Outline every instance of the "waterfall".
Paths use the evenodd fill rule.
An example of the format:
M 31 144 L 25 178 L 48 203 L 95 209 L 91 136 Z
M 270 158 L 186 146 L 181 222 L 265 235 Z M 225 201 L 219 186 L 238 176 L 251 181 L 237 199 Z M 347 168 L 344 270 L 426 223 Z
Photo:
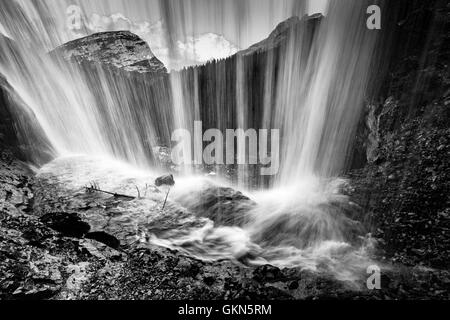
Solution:
M 344 169 L 356 128 L 364 103 L 364 97 L 368 84 L 369 76 L 372 72 L 372 61 L 377 33 L 365 27 L 367 17 L 363 14 L 369 5 L 363 1 L 332 1 L 327 16 L 314 36 L 310 51 L 306 52 L 296 47 L 298 43 L 306 44 L 303 38 L 308 36 L 304 30 L 292 34 L 289 40 L 288 49 L 281 67 L 282 78 L 277 87 L 276 113 L 274 126 L 284 128 L 283 164 L 278 183 L 293 182 L 311 174 L 323 177 L 337 175 Z
M 1 72 L 34 112 L 55 147 L 61 154 L 72 153 L 102 154 L 120 158 L 141 166 L 150 166 L 152 156 L 148 149 L 158 144 L 158 140 L 170 141 L 170 132 L 177 128 L 192 129 L 194 120 L 207 122 L 207 127 L 223 129 L 276 128 L 282 131 L 281 154 L 282 162 L 280 174 L 276 178 L 276 185 L 287 185 L 310 174 L 322 176 L 334 175 L 344 168 L 362 105 L 368 80 L 376 33 L 365 28 L 367 2 L 363 1 L 329 1 L 326 20 L 315 25 L 287 26 L 287 38 L 280 52 L 269 50 L 262 62 L 258 62 L 258 53 L 238 53 L 233 63 L 219 62 L 187 72 L 195 75 L 184 75 L 173 71 L 165 81 L 143 86 L 143 90 L 135 90 L 140 85 L 118 74 L 112 78 L 102 70 L 90 70 L 88 82 L 84 71 L 48 56 L 47 52 L 76 36 L 62 24 L 67 22 L 66 10 L 72 1 L 51 2 L 45 1 L 16 1 L 1 4 L 2 25 L 15 42 L 15 51 L 2 46 Z M 308 13 L 308 1 L 285 1 L 275 6 L 271 1 L 211 1 L 206 4 L 201 1 L 135 1 L 133 6 L 148 14 L 148 19 L 164 19 L 165 27 L 161 35 L 172 62 L 180 58 L 177 46 L 200 30 L 207 28 L 234 35 L 233 40 L 248 46 L 250 41 L 262 40 L 255 28 L 271 28 L 283 19 L 292 16 L 303 16 Z M 105 2 L 78 1 L 77 5 L 84 10 L 104 12 L 108 6 Z M 261 8 L 271 12 L 268 23 L 263 24 L 255 19 L 264 12 Z M 240 168 L 238 180 L 245 186 L 245 168 Z M 252 78 L 259 68 L 265 68 L 258 83 Z M 93 28 L 87 14 L 81 20 L 84 26 Z M 208 79 L 198 80 L 202 73 L 208 73 Z M 124 14 L 129 5 L 121 4 Z M 226 72 L 235 73 L 230 80 Z M 143 77 L 135 81 L 145 82 L 147 78 Z M 164 119 L 162 124 L 153 118 Z M 155 97 L 154 91 L 159 91 L 160 96 Z M 194 84 L 183 82 L 194 79 Z M 245 148 L 236 152 L 246 153 Z M 207 14 L 208 19 L 199 19 Z
M 178 129 L 184 129 L 195 135 L 194 121 L 202 121 L 203 131 L 215 128 L 223 132 L 229 129 L 276 129 L 280 131 L 280 170 L 274 177 L 261 177 L 253 165 L 236 165 L 235 186 L 243 190 L 252 186 L 263 191 L 254 195 L 259 205 L 249 211 L 249 225 L 245 228 L 252 240 L 272 248 L 281 245 L 303 249 L 328 246 L 326 241 L 345 242 L 355 229 L 345 213 L 353 210 L 344 196 L 339 195 L 340 183 L 329 179 L 339 176 L 346 167 L 370 82 L 378 32 L 366 28 L 367 8 L 374 1 L 348 0 L 310 1 L 304 0 L 152 0 L 115 0 L 113 10 L 107 0 L 50 1 L 13 0 L 0 2 L 0 31 L 9 36 L 0 40 L 0 72 L 32 111 L 59 155 L 80 154 L 118 159 L 139 168 L 150 169 L 157 167 L 155 147 L 172 147 L 172 133 Z M 141 41 L 128 30 L 149 43 L 140 45 L 144 57 L 163 61 L 168 71 L 157 75 L 151 72 L 133 72 L 87 61 L 67 62 L 64 56 L 69 47 L 61 48 L 64 43 L 98 32 L 121 31 L 125 41 Z M 188 172 L 201 162 L 190 154 L 183 154 Z M 76 30 L 68 27 L 68 14 L 79 13 Z M 246 158 L 249 146 L 237 145 L 236 157 Z M 204 145 L 194 142 L 190 150 L 202 149 Z M 317 11 L 324 15 L 308 15 Z

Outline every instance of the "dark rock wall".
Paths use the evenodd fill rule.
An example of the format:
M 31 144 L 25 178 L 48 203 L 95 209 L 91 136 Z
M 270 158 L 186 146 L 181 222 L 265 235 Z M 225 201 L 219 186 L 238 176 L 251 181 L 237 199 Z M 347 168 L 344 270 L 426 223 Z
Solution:
M 11 113 L 7 105 L 7 94 L 5 90 L 0 86 L 0 141 L 5 145 L 17 145 L 18 143 L 17 138 L 14 127 Z
M 51 145 L 33 113 L 21 100 L 9 85 L 0 75 L 0 148 L 2 151 L 8 149 L 19 159 L 33 164 L 37 166 L 41 165 L 51 160 L 54 156 L 54 151 Z
M 450 150 L 450 72 L 449 68 L 450 46 L 450 6 L 447 1 L 396 1 L 388 3 L 387 13 L 396 17 L 384 32 L 386 49 L 382 61 L 388 67 L 379 77 L 379 88 L 368 105 L 367 116 L 362 122 L 366 131 L 361 137 L 364 143 L 368 164 L 350 173 L 357 191 L 352 196 L 368 211 L 367 222 L 381 242 L 388 256 L 405 263 L 420 263 L 446 269 L 449 264 L 449 238 Z
M 3 152 L 6 148 L 12 152 L 20 159 L 38 166 L 50 161 L 54 155 L 54 151 L 46 135 L 37 120 L 35 115 L 32 111 L 25 103 L 8 82 L 4 75 L 0 73 L 0 148 Z M 18 63 L 23 63 L 24 57 L 20 53 L 14 41 L 0 34 L 0 62 L 8 66 L 10 62 L 5 58 L 14 56 Z

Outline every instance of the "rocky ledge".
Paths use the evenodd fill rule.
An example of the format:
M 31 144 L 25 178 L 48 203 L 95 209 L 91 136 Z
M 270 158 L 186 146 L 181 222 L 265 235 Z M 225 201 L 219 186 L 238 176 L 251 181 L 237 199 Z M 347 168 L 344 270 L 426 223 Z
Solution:
M 166 74 L 167 70 L 163 63 L 153 54 L 148 44 L 138 36 L 128 31 L 117 31 L 115 32 L 104 32 L 95 34 L 69 42 L 55 49 L 50 54 L 62 57 L 67 61 L 77 62 L 84 61 L 88 61 L 114 67 L 129 72 L 160 74 Z

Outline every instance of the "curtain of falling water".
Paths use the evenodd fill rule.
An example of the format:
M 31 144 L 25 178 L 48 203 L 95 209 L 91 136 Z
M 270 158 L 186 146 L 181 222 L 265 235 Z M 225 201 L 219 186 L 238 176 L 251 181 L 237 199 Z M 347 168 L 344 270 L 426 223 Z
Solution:
M 179 49 L 181 43 L 187 43 L 189 38 L 207 32 L 220 33 L 242 50 L 268 36 L 278 23 L 292 16 L 304 16 L 308 11 L 308 1 L 232 0 L 153 0 L 49 1 L 16 0 L 0 3 L 1 24 L 17 43 L 18 53 L 3 47 L 1 71 L 33 110 L 48 136 L 60 152 L 77 152 L 115 156 L 139 165 L 149 165 L 149 148 L 156 145 L 159 139 L 170 140 L 170 133 L 177 128 L 192 128 L 194 120 L 203 120 L 207 127 L 222 129 L 273 128 L 282 130 L 281 152 L 282 162 L 276 185 L 293 184 L 304 176 L 313 175 L 325 176 L 336 174 L 343 168 L 363 101 L 375 40 L 376 33 L 365 28 L 367 1 L 347 0 L 330 1 L 327 17 L 318 27 L 294 28 L 288 32 L 288 40 L 280 51 L 270 50 L 265 54 L 239 55 L 224 61 L 170 75 L 168 84 L 164 81 L 154 85 L 137 80 L 118 79 L 100 70 L 87 82 L 85 74 L 78 69 L 53 63 L 45 53 L 68 40 L 97 31 L 115 30 L 119 27 L 110 24 L 90 29 L 83 19 L 86 34 L 74 34 L 67 29 L 65 10 L 71 4 L 78 4 L 83 10 L 85 20 L 89 20 L 89 14 L 95 13 L 105 18 L 113 13 L 120 13 L 136 21 L 163 22 L 162 49 L 154 46 L 152 34 L 135 32 L 149 42 L 154 52 L 167 52 L 165 60 L 170 68 L 187 59 Z M 245 171 L 242 167 L 239 171 L 239 183 L 246 184 Z M 141 30 L 131 25 L 120 25 L 133 30 Z M 317 5 L 317 1 L 311 1 L 309 5 Z
M 330 1 L 325 21 L 315 28 L 302 25 L 287 31 L 288 37 L 282 53 L 268 51 L 263 63 L 258 66 L 258 57 L 246 57 L 239 54 L 233 59 L 208 65 L 200 69 L 205 76 L 199 87 L 186 89 L 174 102 L 175 109 L 179 114 L 175 127 L 189 128 L 192 123 L 193 107 L 192 91 L 206 97 L 199 104 L 204 111 L 202 116 L 193 119 L 207 121 L 207 128 L 218 128 L 222 130 L 233 128 L 247 129 L 252 128 L 280 129 L 282 133 L 281 150 L 282 163 L 276 186 L 294 184 L 306 176 L 327 176 L 339 174 L 345 166 L 363 104 L 369 77 L 377 32 L 368 30 L 366 26 L 366 9 L 373 1 L 336 0 Z M 185 5 L 177 1 L 161 1 L 164 15 L 171 24 L 168 28 L 171 34 L 182 33 L 196 28 L 189 25 L 193 20 L 180 18 L 179 13 L 188 10 Z M 245 42 L 241 38 L 248 38 L 251 18 L 248 13 L 255 9 L 251 2 L 241 2 L 236 8 L 238 32 L 234 40 L 238 43 Z M 308 12 L 307 1 L 298 1 L 284 4 L 285 16 L 302 16 Z M 239 186 L 249 185 L 248 166 L 239 166 L 237 172 Z M 179 77 L 174 74 L 171 78 L 172 86 L 182 90 Z M 238 157 L 249 150 L 242 146 L 235 149 Z M 227 77 L 226 71 L 234 68 L 233 77 Z M 257 97 L 261 92 L 264 87 L 262 100 Z M 262 84 L 254 80 L 259 76 L 262 80 Z M 259 74 L 261 65 L 265 71 Z
M 102 72 L 98 73 L 98 84 L 86 83 L 85 75 L 77 69 L 53 61 L 47 56 L 47 52 L 67 41 L 93 32 L 120 29 L 125 26 L 100 26 L 103 20 L 113 13 L 122 13 L 140 21 L 162 21 L 164 26 L 162 43 L 168 48 L 169 63 L 182 58 L 177 50 L 178 41 L 186 42 L 188 36 L 194 36 L 198 33 L 210 31 L 227 34 L 244 47 L 265 37 L 276 23 L 289 16 L 297 6 L 294 0 L 283 1 L 274 9 L 272 1 L 207 1 L 203 0 L 131 1 L 55 1 L 15 0 L 0 3 L 1 26 L 15 40 L 14 51 L 3 46 L 1 71 L 34 112 L 47 135 L 60 153 L 68 152 L 113 155 L 140 165 L 147 165 L 148 145 L 155 145 L 157 139 L 155 131 L 169 133 L 175 128 L 191 127 L 194 117 L 191 111 L 199 101 L 193 101 L 187 96 L 197 97 L 195 92 L 186 94 L 185 85 L 177 74 L 170 75 L 170 96 L 160 96 L 160 108 L 165 108 L 167 103 L 171 104 L 172 121 L 165 129 L 155 128 L 152 119 L 143 122 L 147 127 L 139 131 L 132 129 L 138 125 L 131 122 L 133 109 L 145 107 L 149 104 L 145 99 L 147 92 L 137 92 L 120 78 L 111 85 Z M 67 26 L 66 8 L 73 4 L 79 5 L 83 10 L 81 34 L 73 33 Z M 89 21 L 91 14 L 96 14 L 97 20 Z M 155 110 L 164 115 L 168 110 Z M 261 15 L 271 19 L 261 20 Z M 99 105 L 99 95 L 103 105 Z
M 46 54 L 45 47 L 51 42 L 50 35 L 46 31 L 42 21 L 34 17 L 38 14 L 37 10 L 23 11 L 13 3 L 1 3 L 2 20 L 10 35 L 14 38 L 14 42 L 4 39 L 0 48 L 1 54 L 0 72 L 5 75 L 12 86 L 25 102 L 35 113 L 41 125 L 55 147 L 60 152 L 65 152 L 69 150 L 75 152 L 91 152 L 95 150 L 102 150 L 102 143 L 97 143 L 102 136 L 94 120 L 95 115 L 88 109 L 95 103 L 86 86 L 77 79 L 76 70 L 72 70 L 68 67 L 64 70 L 57 68 Z
M 306 44 L 304 38 L 308 36 L 304 29 L 291 34 L 286 55 L 281 63 L 281 79 L 276 86 L 277 93 L 275 122 L 274 126 L 283 128 L 283 143 L 282 150 L 283 164 L 278 184 L 294 183 L 305 176 L 311 175 L 326 176 L 338 174 L 344 167 L 364 102 L 364 94 L 368 85 L 368 81 L 371 70 L 377 32 L 368 30 L 366 26 L 366 8 L 374 2 L 362 1 L 339 0 L 330 2 L 327 17 L 314 37 L 311 51 L 302 50 L 299 44 Z
M 140 94 L 145 99 L 145 92 L 137 93 L 134 88 L 123 81 L 111 81 L 111 76 L 100 70 L 96 71 L 97 78 L 94 87 L 86 78 L 92 74 L 85 74 L 81 69 L 50 56 L 47 51 L 53 48 L 61 40 L 50 15 L 53 9 L 42 2 L 11 2 L 0 4 L 3 25 L 14 41 L 7 41 L 9 45 L 0 47 L 2 60 L 0 66 L 0 73 L 4 74 L 14 89 L 34 112 L 42 127 L 59 154 L 76 153 L 114 157 L 127 160 L 137 165 L 148 166 L 151 157 L 144 143 L 150 139 L 154 139 L 153 127 L 149 123 L 144 135 L 140 134 L 135 123 L 131 123 L 133 108 L 132 98 Z M 99 100 L 100 96 L 104 100 L 102 105 Z

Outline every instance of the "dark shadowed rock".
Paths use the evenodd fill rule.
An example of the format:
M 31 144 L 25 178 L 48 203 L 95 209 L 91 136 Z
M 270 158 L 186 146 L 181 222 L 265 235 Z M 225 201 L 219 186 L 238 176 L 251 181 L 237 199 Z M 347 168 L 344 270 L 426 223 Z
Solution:
M 91 232 L 87 234 L 86 234 L 85 238 L 95 240 L 108 246 L 114 249 L 118 249 L 120 246 L 120 241 L 115 237 L 107 233 L 103 232 Z
M 81 219 L 78 215 L 71 213 L 50 213 L 41 217 L 41 221 L 48 226 L 53 229 L 68 237 L 82 238 L 89 232 L 90 228 L 89 224 L 81 220 Z
M 34 164 L 39 166 L 49 161 L 53 158 L 54 151 L 47 137 L 33 112 L 4 77 L 0 73 L 0 145 L 8 146 L 11 151 L 20 159 Z M 4 44 L 0 35 L 0 61 Z
M 155 185 L 158 187 L 166 185 L 167 186 L 171 186 L 175 185 L 175 183 L 173 175 L 166 175 L 164 176 L 158 177 L 155 181 Z
M 295 290 L 299 288 L 299 282 L 297 281 L 293 281 L 289 284 L 288 289 L 291 290 Z
M 128 31 L 117 31 L 115 32 L 104 32 L 95 34 L 69 42 L 52 51 L 51 54 L 62 57 L 67 61 L 72 61 L 76 62 L 87 61 L 107 65 L 130 72 L 161 74 L 166 74 L 167 70 L 163 63 L 153 54 L 148 44 L 138 36 Z
M 263 266 L 257 267 L 253 272 L 253 277 L 256 281 L 263 282 L 269 282 L 277 280 L 283 277 L 283 275 L 280 269 L 276 267 L 269 265 L 265 265 Z

